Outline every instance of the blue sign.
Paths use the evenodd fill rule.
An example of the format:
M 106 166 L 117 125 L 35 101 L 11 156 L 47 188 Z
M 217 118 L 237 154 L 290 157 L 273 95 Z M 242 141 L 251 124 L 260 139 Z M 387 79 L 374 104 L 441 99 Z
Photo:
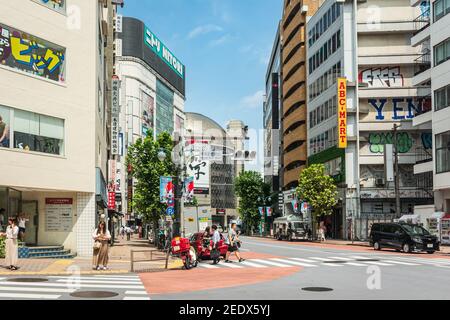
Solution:
M 174 215 L 174 207 L 168 207 L 166 210 L 166 214 L 170 216 Z

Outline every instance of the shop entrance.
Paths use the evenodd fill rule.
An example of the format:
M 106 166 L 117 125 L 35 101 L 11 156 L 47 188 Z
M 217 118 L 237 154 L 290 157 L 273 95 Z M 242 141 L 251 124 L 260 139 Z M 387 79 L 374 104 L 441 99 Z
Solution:
M 25 241 L 26 245 L 37 245 L 38 227 L 39 216 L 38 209 L 38 201 L 22 201 L 22 211 L 28 220 L 26 223 Z

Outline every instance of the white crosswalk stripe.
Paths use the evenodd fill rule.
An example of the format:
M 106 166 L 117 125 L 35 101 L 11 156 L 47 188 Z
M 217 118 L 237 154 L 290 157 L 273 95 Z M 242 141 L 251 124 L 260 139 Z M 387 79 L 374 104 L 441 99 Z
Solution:
M 413 266 L 418 266 L 419 264 L 407 262 L 400 261 L 388 260 L 383 260 L 383 262 L 391 263 L 396 264 L 406 265 Z
M 256 262 L 270 265 L 278 267 L 292 267 L 292 266 L 285 264 L 284 264 L 277 262 L 272 261 L 268 259 L 264 260 L 265 259 L 252 259 L 252 262 Z
M 243 268 L 243 266 L 237 265 L 239 264 L 232 262 L 234 263 L 229 263 L 223 262 L 221 265 L 225 267 L 232 268 Z
M 207 262 L 205 263 L 200 263 L 199 262 L 198 267 L 204 268 L 215 269 L 220 267 L 217 265 L 213 265 Z
M 242 263 L 243 266 L 248 266 L 258 268 L 267 268 L 268 266 L 255 263 L 251 262 L 247 260 L 243 262 Z
M 310 264 L 305 263 L 291 260 L 276 258 L 274 259 L 270 259 L 273 260 L 281 262 L 298 266 L 309 267 L 317 267 L 316 265 Z
M 109 291 L 119 294 L 112 299 L 135 300 L 151 300 L 138 276 L 112 276 L 56 276 L 42 277 L 43 282 L 29 282 L 19 281 L 23 277 L 17 278 L 0 278 L 0 299 L 26 299 L 49 300 L 76 298 L 69 295 L 78 291 Z
M 302 262 L 312 263 L 316 263 L 317 261 L 312 260 L 308 259 L 300 258 L 290 258 L 290 259 Z

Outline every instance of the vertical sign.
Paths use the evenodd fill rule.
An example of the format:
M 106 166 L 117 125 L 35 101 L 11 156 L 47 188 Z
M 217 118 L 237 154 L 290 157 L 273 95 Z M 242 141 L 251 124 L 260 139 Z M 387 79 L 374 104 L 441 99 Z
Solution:
M 346 78 L 338 78 L 337 82 L 338 86 L 337 104 L 338 108 L 338 147 L 342 149 L 347 148 L 347 82 Z
M 166 203 L 166 205 L 169 201 L 169 200 L 174 198 L 174 187 L 172 179 L 172 177 L 160 177 L 160 202 L 162 203 Z
M 119 155 L 119 114 L 120 110 L 119 103 L 119 91 L 120 81 L 117 76 L 113 76 L 112 85 L 112 95 L 111 118 L 111 155 Z

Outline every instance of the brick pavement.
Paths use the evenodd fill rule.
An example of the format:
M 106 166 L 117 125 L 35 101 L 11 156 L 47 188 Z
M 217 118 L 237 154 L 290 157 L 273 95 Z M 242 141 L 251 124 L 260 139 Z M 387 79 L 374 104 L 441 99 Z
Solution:
M 92 257 L 76 257 L 73 259 L 19 259 L 18 265 L 20 269 L 16 271 L 11 271 L 7 269 L 4 263 L 4 259 L 0 259 L 0 276 L 11 275 L 63 275 L 72 274 L 79 271 L 82 274 L 114 274 L 129 273 L 131 269 L 130 255 L 131 249 L 155 249 L 145 240 L 139 239 L 135 234 L 130 241 L 122 240 L 120 236 L 118 241 L 110 249 L 109 271 L 100 271 L 92 270 Z M 138 272 L 162 271 L 165 267 L 165 254 L 158 251 L 153 253 L 153 257 L 154 261 L 135 263 L 134 269 Z M 178 269 L 181 265 L 179 259 L 169 258 L 169 269 Z M 137 258 L 141 259 L 143 254 Z

